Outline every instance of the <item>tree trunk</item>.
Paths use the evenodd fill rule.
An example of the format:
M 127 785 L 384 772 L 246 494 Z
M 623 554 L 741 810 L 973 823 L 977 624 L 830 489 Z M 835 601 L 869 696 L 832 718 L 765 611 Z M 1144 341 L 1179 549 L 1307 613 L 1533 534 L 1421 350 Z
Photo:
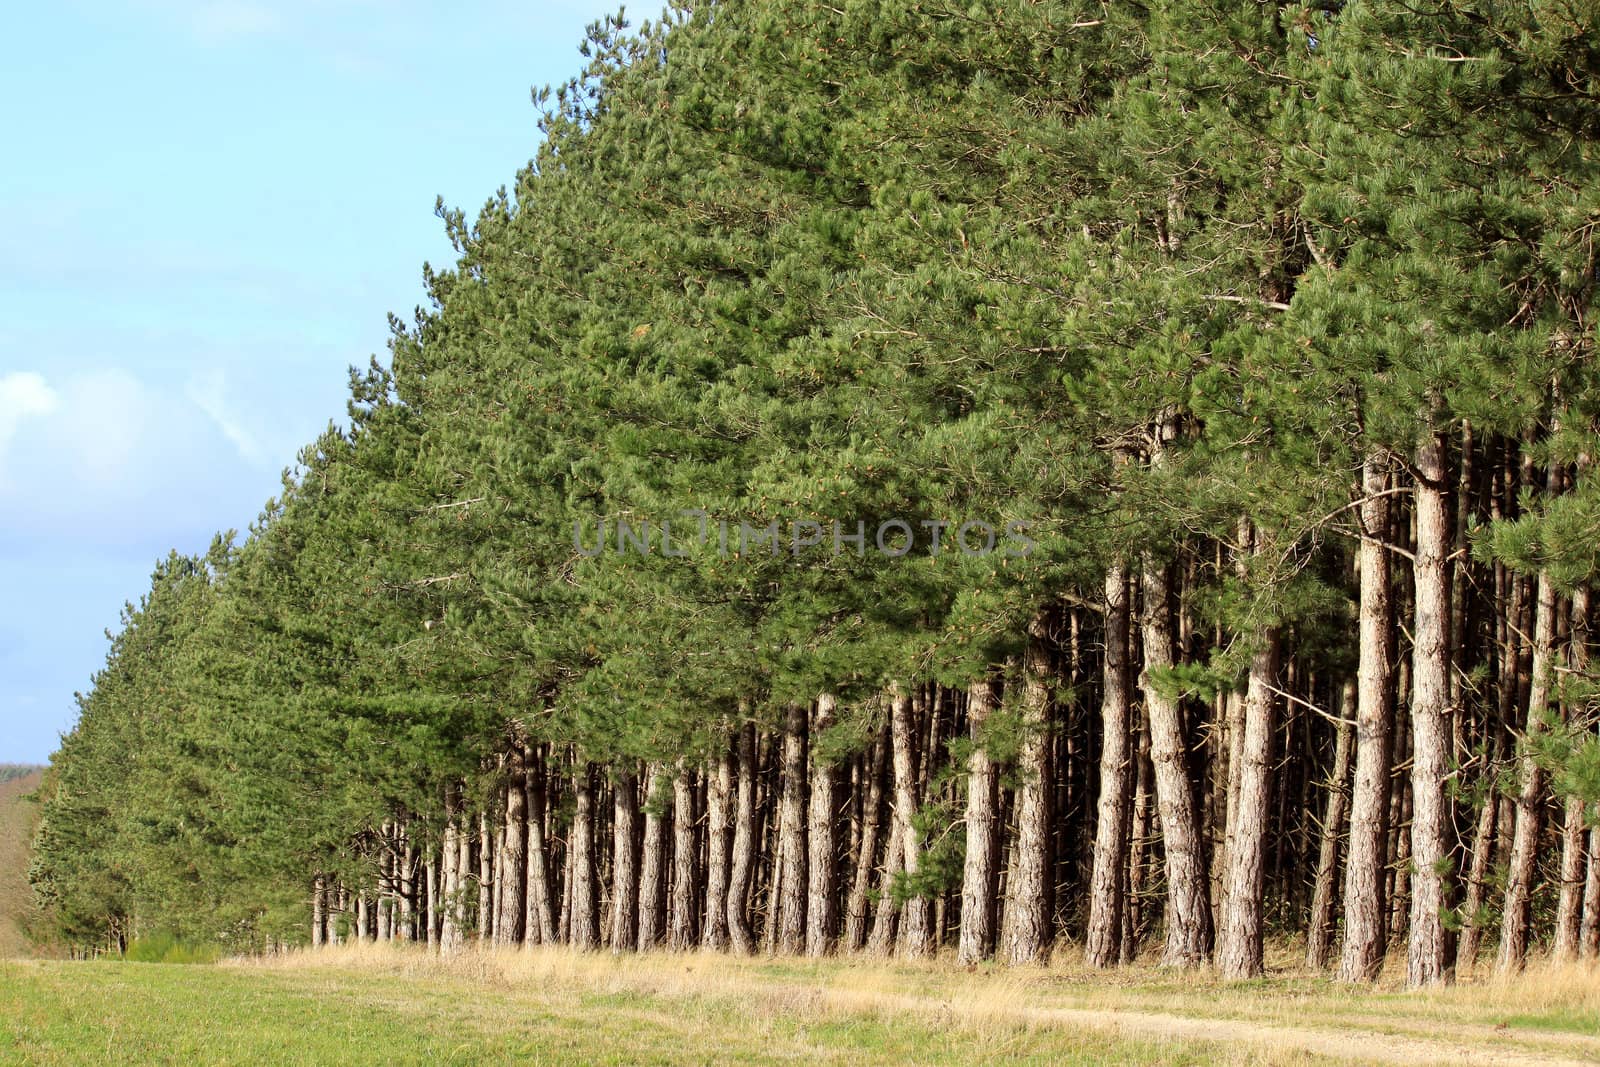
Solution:
M 856 856 L 856 864 L 846 911 L 845 945 L 852 951 L 861 949 L 866 944 L 869 895 L 872 871 L 876 868 L 884 776 L 888 758 L 888 727 L 886 723 L 875 737 L 869 761 L 864 764 L 868 778 L 862 806 L 860 839 Z
M 734 825 L 734 834 L 727 900 L 727 917 L 730 942 L 735 951 L 751 955 L 757 948 L 748 917 L 748 902 L 757 843 L 755 801 L 757 766 L 755 727 L 752 723 L 744 723 L 737 730 L 738 773 Z
M 394 865 L 395 853 L 392 824 L 385 823 L 382 828 L 380 838 L 383 850 L 380 856 L 379 872 L 379 882 L 375 899 L 375 915 L 376 939 L 381 942 L 390 941 L 393 912 L 392 903 L 395 891 Z
M 1449 982 L 1452 978 L 1444 916 L 1447 905 L 1446 882 L 1449 854 L 1446 835 L 1452 820 L 1445 792 L 1449 741 L 1450 593 L 1447 563 L 1453 533 L 1445 496 L 1445 460 L 1442 438 L 1431 434 L 1418 449 L 1415 491 L 1416 547 L 1413 567 L 1415 596 L 1411 716 L 1412 721 L 1410 931 L 1408 946 L 1408 985 L 1413 988 Z
M 1341 715 L 1345 721 L 1337 727 L 1333 769 L 1327 785 L 1328 793 L 1321 833 L 1315 886 L 1308 929 L 1307 966 L 1317 970 L 1324 970 L 1329 966 L 1334 930 L 1334 909 L 1341 837 L 1345 830 L 1350 794 L 1350 774 L 1357 708 L 1357 691 L 1355 681 L 1346 681 L 1342 690 Z
M 1017 754 L 1017 831 L 1007 885 L 1002 938 L 1006 960 L 1012 964 L 1041 963 L 1047 959 L 1051 947 L 1049 883 L 1050 861 L 1050 796 L 1051 792 L 1049 656 L 1046 642 L 1049 626 L 1048 614 L 1041 612 L 1030 621 L 1023 662 L 1022 735 Z
M 1204 856 L 1191 786 L 1188 752 L 1180 703 L 1155 678 L 1173 664 L 1166 567 L 1146 555 L 1142 567 L 1143 603 L 1141 622 L 1145 668 L 1140 680 L 1148 711 L 1158 807 L 1161 820 L 1168 886 L 1166 942 L 1161 962 L 1163 966 L 1196 967 L 1204 963 L 1210 955 L 1210 917 Z
M 995 941 L 996 891 L 999 840 L 997 819 L 998 767 L 988 754 L 985 730 L 989 717 L 996 705 L 996 684 L 990 676 L 972 682 L 967 706 L 969 731 L 972 747 L 968 763 L 968 791 L 965 822 L 965 846 L 958 954 L 958 962 L 971 965 L 992 955 Z
M 1396 773 L 1391 779 L 1391 827 L 1389 913 L 1389 939 L 1392 944 L 1405 936 L 1409 919 L 1409 888 L 1412 820 L 1409 781 L 1404 773 Z M 1407 746 L 1410 740 L 1409 731 L 1399 731 L 1394 761 L 1399 769 L 1407 766 L 1410 755 Z M 1405 693 L 1405 665 L 1401 664 L 1399 675 L 1402 680 L 1398 690 Z
M 661 766 L 653 761 L 648 766 L 644 799 L 645 809 L 642 872 L 639 885 L 638 922 L 638 949 L 645 952 L 659 944 L 665 932 L 665 914 L 667 869 L 666 848 L 666 831 L 669 815 L 665 808 L 663 777 Z
M 893 886 L 896 877 L 904 868 L 904 841 L 898 812 L 891 810 L 889 837 L 878 885 L 878 896 L 867 947 L 873 955 L 889 955 L 894 948 L 900 910 L 894 899 Z
M 547 781 L 543 758 L 531 751 L 524 754 L 528 757 L 525 780 L 529 803 L 527 865 L 527 912 L 525 919 L 526 944 L 549 944 L 556 940 L 553 886 L 551 882 L 546 829 Z
M 1503 972 L 1519 970 L 1524 966 L 1529 937 L 1530 907 L 1546 798 L 1547 774 L 1528 746 L 1547 730 L 1553 668 L 1556 616 L 1556 591 L 1545 573 L 1540 572 L 1537 582 L 1533 648 L 1524 748 L 1520 756 L 1520 783 L 1504 901 L 1498 965 Z
M 446 790 L 446 819 L 441 846 L 440 896 L 442 904 L 440 924 L 440 947 L 443 952 L 456 952 L 464 943 L 462 895 L 465 873 L 460 855 L 460 844 L 464 835 L 461 830 L 462 806 L 461 786 L 452 783 Z
M 783 739 L 776 863 L 782 871 L 777 916 L 769 916 L 769 921 L 778 923 L 778 948 L 785 953 L 800 954 L 805 947 L 807 872 L 805 809 L 806 745 L 807 706 L 791 703 L 786 709 Z
M 1560 862 L 1560 886 L 1552 956 L 1558 960 L 1572 960 L 1578 957 L 1585 867 L 1583 815 L 1584 806 L 1580 797 L 1568 796 L 1565 801 L 1562 830 L 1562 850 Z
M 891 731 L 895 785 L 895 815 L 906 877 L 913 885 L 919 871 L 922 848 L 921 834 L 914 824 L 919 799 L 916 793 L 916 726 L 911 695 L 897 684 L 891 689 Z M 928 899 L 919 893 L 906 897 L 896 953 L 905 958 L 924 958 L 933 954 L 931 919 Z
M 311 924 L 311 937 L 313 947 L 321 947 L 326 942 L 326 880 L 322 874 L 314 875 L 311 902 L 312 915 Z
M 1581 958 L 1592 961 L 1600 956 L 1600 825 L 1588 830 L 1588 851 L 1579 947 Z
M 724 742 L 714 764 L 707 791 L 707 814 L 708 818 L 706 902 L 702 944 L 707 949 L 726 950 L 730 943 L 728 920 L 729 856 L 734 770 L 732 751 L 728 743 Z
M 1140 706 L 1134 717 L 1133 757 L 1136 768 L 1132 801 L 1121 940 L 1120 963 L 1129 965 L 1136 958 L 1145 926 L 1145 916 L 1151 864 L 1148 857 L 1155 837 L 1154 796 L 1155 786 L 1147 708 Z
M 442 874 L 430 848 L 428 858 L 424 866 L 426 904 L 425 915 L 425 941 L 430 949 L 439 945 L 442 915 L 439 898 Z
M 416 907 L 417 895 L 416 884 L 417 854 L 407 827 L 401 829 L 402 850 L 400 861 L 399 884 L 399 936 L 406 941 L 418 940 L 416 926 Z
M 1502 742 L 1496 727 L 1497 736 L 1483 778 L 1490 784 L 1478 815 L 1462 911 L 1463 915 L 1462 930 L 1457 944 L 1456 963 L 1458 972 L 1464 969 L 1469 973 L 1474 972 L 1480 948 L 1484 922 L 1484 907 L 1483 894 L 1496 844 L 1497 815 L 1499 810 L 1498 798 L 1492 784 L 1498 776 L 1501 768 Z
M 488 942 L 492 937 L 493 900 L 492 895 L 494 888 L 492 835 L 487 812 L 480 812 L 478 822 L 478 834 L 477 905 L 476 928 L 480 942 Z
M 633 950 L 638 944 L 639 920 L 638 804 L 636 764 L 630 763 L 615 775 L 613 783 L 612 862 L 612 886 L 609 942 L 614 953 Z
M 1585 807 L 1582 798 L 1570 795 L 1566 798 L 1563 822 L 1563 848 L 1561 860 L 1561 885 L 1556 926 L 1554 953 L 1558 959 L 1573 959 L 1580 955 L 1583 936 L 1584 903 L 1586 883 L 1585 829 L 1584 825 Z M 1576 677 L 1587 673 L 1589 664 L 1588 625 L 1590 595 L 1588 588 L 1578 588 L 1571 597 L 1567 652 L 1568 666 Z M 1571 711 L 1563 704 L 1564 718 L 1570 718 Z
M 459 902 L 457 906 L 462 939 L 465 944 L 468 933 L 466 924 L 469 920 L 468 902 L 474 878 L 472 862 L 473 835 L 470 816 L 463 813 L 461 831 L 457 839 L 459 853 L 457 865 L 457 895 Z
M 1132 775 L 1129 729 L 1130 719 L 1129 668 L 1130 613 L 1127 574 L 1122 561 L 1114 561 L 1105 578 L 1105 637 L 1104 676 L 1101 715 L 1103 736 L 1099 770 L 1100 782 L 1093 856 L 1085 956 L 1087 965 L 1104 969 L 1120 961 L 1124 907 L 1123 881 L 1128 855 L 1128 832 Z
M 581 950 L 591 950 L 599 947 L 598 889 L 596 879 L 593 779 L 593 764 L 581 763 L 574 776 L 575 810 L 571 840 L 571 878 L 569 944 Z
M 1355 776 L 1351 802 L 1350 835 L 1344 882 L 1344 934 L 1339 977 L 1346 981 L 1374 981 L 1382 969 L 1386 948 L 1384 870 L 1388 833 L 1389 780 L 1393 738 L 1389 644 L 1393 613 L 1390 597 L 1389 518 L 1387 463 L 1376 455 L 1367 457 L 1363 467 L 1362 533 L 1359 550 L 1358 684 Z
M 1269 813 L 1272 772 L 1272 743 L 1275 696 L 1273 690 L 1278 669 L 1280 635 L 1275 627 L 1270 627 L 1261 637 L 1262 643 L 1252 658 L 1245 699 L 1245 733 L 1239 795 L 1239 827 L 1227 856 L 1227 885 L 1218 945 L 1218 962 L 1222 977 L 1230 979 L 1258 978 L 1263 972 L 1263 870 L 1264 830 Z
M 513 744 L 507 756 L 506 772 L 507 776 L 504 837 L 497 879 L 497 915 L 495 921 L 495 943 L 504 946 L 519 944 L 524 940 L 527 908 L 526 891 L 527 848 L 526 837 L 527 826 L 526 761 L 521 744 Z
M 837 772 L 833 762 L 818 758 L 817 743 L 834 724 L 837 698 L 825 692 L 817 698 L 812 737 L 808 843 L 809 899 L 807 903 L 806 954 L 813 957 L 826 955 L 832 951 L 837 928 L 837 884 L 835 817 Z
M 696 808 L 693 769 L 686 760 L 679 760 L 674 781 L 674 819 L 673 878 L 669 938 L 669 947 L 675 951 L 690 951 L 697 944 L 698 890 L 700 884 L 696 835 Z
M 458 866 L 459 862 L 458 829 L 452 820 L 446 824 L 442 838 L 438 883 L 438 937 L 440 951 L 446 953 L 456 952 L 464 944 L 460 921 L 459 888 Z

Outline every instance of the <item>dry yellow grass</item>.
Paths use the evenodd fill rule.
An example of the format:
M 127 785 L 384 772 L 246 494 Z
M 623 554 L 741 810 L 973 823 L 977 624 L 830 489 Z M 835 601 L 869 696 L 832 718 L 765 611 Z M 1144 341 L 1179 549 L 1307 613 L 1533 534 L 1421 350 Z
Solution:
M 562 991 L 660 1004 L 658 1022 L 717 1030 L 731 1014 L 755 1034 L 800 1020 L 821 1024 L 907 1021 L 995 1051 L 1012 1035 L 1057 1032 L 1095 1032 L 1135 1043 L 1171 1043 L 1172 1050 L 1206 1048 L 1205 1062 L 1306 1062 L 1325 1059 L 1414 1063 L 1600 1063 L 1600 973 L 1588 965 L 1536 966 L 1520 977 L 1473 982 L 1426 993 L 1402 993 L 1389 981 L 1374 988 L 1351 988 L 1289 966 L 1259 983 L 1227 984 L 1208 974 L 1176 974 L 1141 965 L 1106 974 L 1067 962 L 1047 968 L 963 970 L 942 962 L 906 963 L 857 958 L 829 960 L 748 959 L 715 954 L 644 954 L 579 953 L 557 948 L 469 951 L 445 959 L 412 947 L 362 945 L 230 963 L 238 969 L 375 973 L 391 976 L 402 985 L 457 982 L 499 991 Z M 1284 963 L 1289 949 L 1280 947 L 1274 956 Z
M 0 958 L 21 955 L 31 948 L 24 934 L 24 926 L 32 912 L 31 893 L 26 877 L 35 811 L 34 807 L 22 799 L 40 785 L 42 771 L 0 782 Z

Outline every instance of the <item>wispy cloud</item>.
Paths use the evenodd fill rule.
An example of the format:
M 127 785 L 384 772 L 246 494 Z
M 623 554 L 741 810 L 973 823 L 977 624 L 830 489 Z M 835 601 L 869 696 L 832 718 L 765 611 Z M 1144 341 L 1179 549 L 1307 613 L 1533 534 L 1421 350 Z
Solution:
M 265 451 L 256 436 L 247 429 L 239 417 L 229 406 L 226 400 L 227 386 L 225 373 L 217 368 L 194 375 L 185 386 L 185 396 L 207 416 L 235 447 L 242 458 L 255 465 L 262 465 L 267 459 Z
M 242 0 L 213 0 L 213 2 L 183 5 L 182 9 L 190 32 L 199 41 L 206 44 L 222 44 L 236 39 L 252 37 L 277 31 L 281 26 L 280 16 L 272 8 Z

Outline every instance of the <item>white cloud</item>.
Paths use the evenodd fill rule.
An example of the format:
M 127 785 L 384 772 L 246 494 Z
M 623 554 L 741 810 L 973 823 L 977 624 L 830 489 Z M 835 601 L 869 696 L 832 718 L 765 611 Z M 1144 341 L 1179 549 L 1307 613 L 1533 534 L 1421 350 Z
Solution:
M 210 530 L 247 521 L 273 487 L 261 468 L 242 461 L 239 448 L 180 387 L 152 385 L 119 368 L 73 372 L 48 381 L 36 374 L 26 388 L 31 410 L 45 394 L 55 398 L 49 413 L 36 413 L 18 424 L 0 470 L 0 554 L 24 544 L 74 544 L 175 546 L 190 549 L 203 547 Z
M 0 479 L 4 479 L 6 468 L 6 454 L 9 446 L 25 419 L 50 415 L 59 408 L 59 397 L 42 376 L 33 372 L 16 372 L 0 376 Z

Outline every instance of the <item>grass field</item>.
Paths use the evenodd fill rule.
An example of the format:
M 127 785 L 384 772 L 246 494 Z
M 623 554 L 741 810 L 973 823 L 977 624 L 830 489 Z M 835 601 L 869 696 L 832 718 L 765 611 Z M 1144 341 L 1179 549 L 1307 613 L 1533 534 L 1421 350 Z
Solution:
M 0 958 L 22 954 L 28 947 L 23 928 L 31 907 L 31 892 L 25 879 L 34 818 L 34 807 L 21 799 L 39 786 L 41 773 L 38 769 L 24 770 L 7 766 L 1 769 L 8 772 L 0 776 Z
M 1468 984 L 1429 994 L 1346 988 L 1293 971 L 1242 986 L 1136 967 L 1107 977 L 1070 966 L 1024 972 L 851 961 L 746 960 L 693 954 L 626 957 L 550 950 L 476 954 L 441 961 L 424 953 L 368 946 L 202 966 L 44 961 L 0 962 L 0 1062 L 39 1064 L 114 1063 L 824 1063 L 1294 1063 L 1359 1062 L 1511 1064 L 1600 1062 L 1600 975 L 1590 968 L 1537 969 L 1514 981 Z

